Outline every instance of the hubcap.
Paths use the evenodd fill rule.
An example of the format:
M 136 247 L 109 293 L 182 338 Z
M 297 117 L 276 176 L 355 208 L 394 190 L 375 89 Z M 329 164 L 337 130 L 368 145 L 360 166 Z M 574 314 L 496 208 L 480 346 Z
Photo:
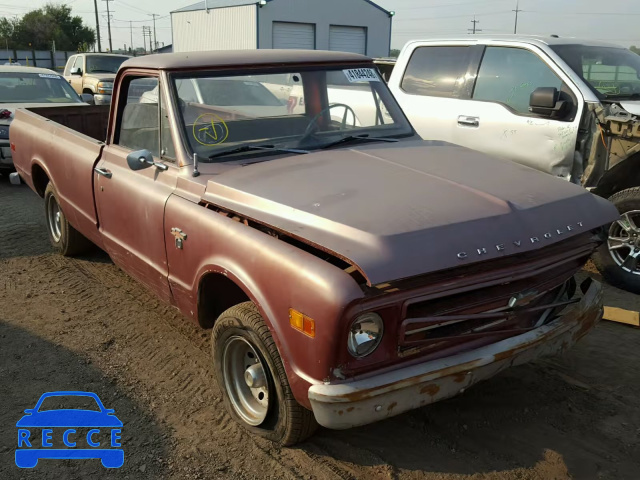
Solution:
M 640 209 L 622 214 L 619 220 L 613 223 L 610 228 L 608 242 L 608 248 L 611 256 L 614 260 L 623 270 L 636 275 L 640 275 Z
M 55 242 L 59 242 L 61 237 L 62 225 L 62 213 L 58 204 L 54 197 L 50 197 L 49 199 L 47 211 L 47 221 L 52 237 Z
M 254 347 L 243 337 L 234 336 L 227 341 L 223 354 L 223 372 L 225 387 L 235 411 L 248 425 L 257 426 L 263 423 L 267 415 L 269 404 L 269 389 L 267 373 Z

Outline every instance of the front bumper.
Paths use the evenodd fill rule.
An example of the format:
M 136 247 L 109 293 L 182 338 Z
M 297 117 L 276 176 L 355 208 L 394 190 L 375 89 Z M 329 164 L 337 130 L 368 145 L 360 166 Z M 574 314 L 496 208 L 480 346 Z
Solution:
M 108 94 L 95 94 L 94 97 L 94 101 L 95 105 L 111 105 L 112 95 Z
M 509 367 L 525 363 L 546 355 L 561 353 L 570 347 L 591 330 L 602 317 L 602 285 L 592 281 L 581 301 L 567 308 L 559 318 L 548 324 L 526 333 L 474 350 L 352 382 L 337 384 L 320 384 L 311 386 L 308 394 L 315 417 L 320 425 L 334 429 L 344 429 L 368 424 L 457 395 L 470 386 L 493 376 Z
M 9 143 L 8 141 L 0 141 L 0 170 L 9 170 L 13 171 L 14 167 L 12 158 L 12 154 Z

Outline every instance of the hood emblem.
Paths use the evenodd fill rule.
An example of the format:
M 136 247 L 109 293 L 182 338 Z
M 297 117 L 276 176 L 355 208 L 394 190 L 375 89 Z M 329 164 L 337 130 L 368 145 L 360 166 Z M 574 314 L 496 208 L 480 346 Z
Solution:
M 575 224 L 569 225 L 547 232 L 540 236 L 533 236 L 523 240 L 524 239 L 515 240 L 510 243 L 504 243 L 495 245 L 491 247 L 483 247 L 477 248 L 475 252 L 471 253 L 465 251 L 457 254 L 458 260 L 466 260 L 472 257 L 488 255 L 495 247 L 495 251 L 499 253 L 506 252 L 511 253 L 529 243 L 534 244 L 541 243 L 546 240 L 553 240 L 566 234 L 580 229 L 584 227 L 584 222 L 576 222 Z
M 181 250 L 183 249 L 183 245 L 187 238 L 187 234 L 184 233 L 181 229 L 177 228 L 172 228 L 170 233 L 174 236 L 175 240 L 175 244 L 176 248 Z

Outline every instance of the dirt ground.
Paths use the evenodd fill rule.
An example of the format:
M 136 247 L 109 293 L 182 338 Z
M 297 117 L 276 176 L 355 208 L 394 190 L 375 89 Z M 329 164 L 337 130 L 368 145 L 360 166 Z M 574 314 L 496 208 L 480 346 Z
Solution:
M 515 368 L 469 390 L 462 396 L 373 425 L 342 432 L 321 429 L 313 438 L 296 448 L 282 449 L 246 434 L 225 414 L 211 370 L 208 334 L 160 302 L 111 263 L 103 252 L 72 260 L 52 254 L 45 234 L 42 201 L 25 186 L 16 187 L 0 176 L 0 479 L 74 479 L 79 478 L 164 479 L 499 479 L 640 479 L 640 330 L 605 322 L 565 356 Z M 63 390 L 94 391 L 123 422 L 124 468 L 106 471 L 97 460 L 42 460 L 34 470 L 19 470 L 13 462 L 17 439 L 16 422 L 27 408 L 32 408 L 42 393 Z M 639 309 L 639 297 L 609 288 L 606 302 L 612 306 Z

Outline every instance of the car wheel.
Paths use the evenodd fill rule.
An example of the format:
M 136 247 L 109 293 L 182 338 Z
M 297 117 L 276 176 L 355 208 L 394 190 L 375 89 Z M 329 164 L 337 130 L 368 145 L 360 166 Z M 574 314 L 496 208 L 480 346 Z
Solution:
M 91 243 L 81 234 L 69 224 L 61 208 L 56 190 L 52 183 L 49 183 L 46 188 L 44 197 L 45 203 L 45 211 L 47 228 L 51 244 L 57 252 L 65 256 L 73 256 L 85 252 L 91 247 Z
M 615 286 L 633 293 L 640 293 L 640 186 L 616 193 L 608 199 L 616 206 L 621 215 L 619 220 L 610 225 L 608 232 L 607 242 L 599 248 L 593 259 L 596 266 L 606 281 Z
M 250 432 L 270 440 L 282 446 L 291 446 L 311 436 L 317 427 L 313 413 L 297 403 L 291 390 L 282 361 L 270 332 L 256 306 L 251 301 L 234 306 L 221 314 L 214 326 L 212 333 L 212 342 L 214 365 L 217 382 L 221 390 L 226 409 L 233 418 Z

